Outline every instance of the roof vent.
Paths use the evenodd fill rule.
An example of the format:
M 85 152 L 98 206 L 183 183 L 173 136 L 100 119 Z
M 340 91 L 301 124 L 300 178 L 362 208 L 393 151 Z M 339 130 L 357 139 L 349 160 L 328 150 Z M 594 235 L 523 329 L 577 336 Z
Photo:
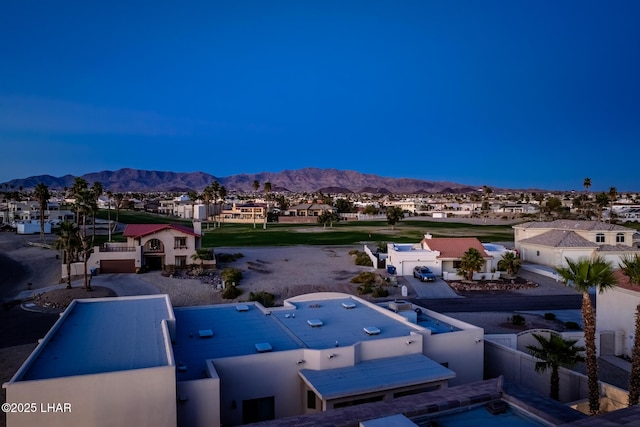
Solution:
M 260 353 L 264 353 L 273 351 L 272 350 L 272 346 L 267 342 L 263 343 L 259 343 L 255 344 L 256 350 Z
M 379 328 L 372 326 L 368 326 L 370 327 L 365 327 L 363 328 L 365 333 L 368 335 L 377 335 L 381 332 Z
M 249 307 L 246 305 L 237 305 L 236 308 L 237 311 L 240 312 L 245 312 L 249 310 Z
M 323 323 L 321 320 L 317 319 L 310 319 L 306 322 L 312 327 L 320 327 L 324 324 Z
M 213 335 L 213 333 L 211 329 L 202 329 L 204 330 L 199 330 L 199 334 L 200 338 L 211 338 Z
M 343 302 L 342 305 L 345 309 L 352 309 L 356 307 L 356 304 L 352 302 Z

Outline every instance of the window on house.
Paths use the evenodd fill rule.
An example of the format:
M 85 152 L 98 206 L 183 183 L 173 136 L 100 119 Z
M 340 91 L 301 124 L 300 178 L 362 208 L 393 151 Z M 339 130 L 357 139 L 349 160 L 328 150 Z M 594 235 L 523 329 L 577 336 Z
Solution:
M 315 393 L 311 390 L 307 390 L 307 408 L 310 409 L 316 409 L 316 397 Z
M 453 263 L 453 268 L 456 269 L 460 269 L 462 264 L 460 260 L 454 260 Z
M 274 396 L 267 397 L 247 400 L 243 400 L 242 405 L 242 412 L 243 416 L 242 420 L 243 424 L 271 420 L 275 420 L 275 400 Z
M 616 243 L 623 243 L 625 242 L 625 238 L 624 233 L 617 233 L 616 236 Z
M 186 256 L 176 256 L 175 259 L 175 266 L 178 267 L 184 267 L 186 266 L 187 258 Z
M 605 237 L 604 233 L 599 233 L 597 234 L 596 235 L 596 243 L 604 243 L 605 241 Z
M 175 237 L 174 240 L 174 249 L 182 249 L 187 248 L 186 237 Z

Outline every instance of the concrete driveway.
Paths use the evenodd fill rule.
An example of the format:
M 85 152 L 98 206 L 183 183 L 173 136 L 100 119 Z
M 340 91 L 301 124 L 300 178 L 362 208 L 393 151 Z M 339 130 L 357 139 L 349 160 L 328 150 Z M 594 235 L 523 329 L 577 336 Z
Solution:
M 419 298 L 432 298 L 436 299 L 451 298 L 463 298 L 455 293 L 448 285 L 445 281 L 438 277 L 435 282 L 423 282 L 412 276 L 402 276 L 398 278 L 399 285 L 401 281 L 406 282 L 407 286 L 411 286 Z

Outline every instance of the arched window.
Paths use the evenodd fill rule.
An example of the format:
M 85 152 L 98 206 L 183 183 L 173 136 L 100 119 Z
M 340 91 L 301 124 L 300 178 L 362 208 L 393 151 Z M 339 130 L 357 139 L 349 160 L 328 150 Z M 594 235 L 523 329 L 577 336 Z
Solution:
M 596 235 L 596 243 L 604 243 L 605 241 L 605 237 L 604 233 L 599 233 L 597 234 Z
M 161 241 L 157 239 L 150 239 L 145 245 L 145 251 L 148 252 L 162 252 L 163 250 L 163 245 Z
M 617 233 L 616 236 L 616 243 L 624 243 L 625 241 L 625 237 L 624 233 Z

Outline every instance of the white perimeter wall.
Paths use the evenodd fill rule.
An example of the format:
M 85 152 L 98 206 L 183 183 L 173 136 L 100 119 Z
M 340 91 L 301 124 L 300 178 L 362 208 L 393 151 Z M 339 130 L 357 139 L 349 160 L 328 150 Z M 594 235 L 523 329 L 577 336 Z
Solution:
M 175 366 L 159 367 L 97 374 L 29 381 L 21 381 L 5 384 L 8 403 L 34 402 L 38 405 L 50 403 L 71 403 L 71 413 L 50 413 L 37 411 L 33 413 L 7 413 L 7 427 L 26 426 L 68 427 L 73 426 L 132 426 L 169 427 L 176 426 L 176 395 Z
M 616 346 L 620 353 L 631 357 L 631 353 L 634 341 L 635 327 L 635 315 L 638 304 L 640 304 L 640 292 L 617 287 L 596 295 L 596 313 L 598 337 L 601 332 L 610 331 L 623 331 L 623 342 Z

